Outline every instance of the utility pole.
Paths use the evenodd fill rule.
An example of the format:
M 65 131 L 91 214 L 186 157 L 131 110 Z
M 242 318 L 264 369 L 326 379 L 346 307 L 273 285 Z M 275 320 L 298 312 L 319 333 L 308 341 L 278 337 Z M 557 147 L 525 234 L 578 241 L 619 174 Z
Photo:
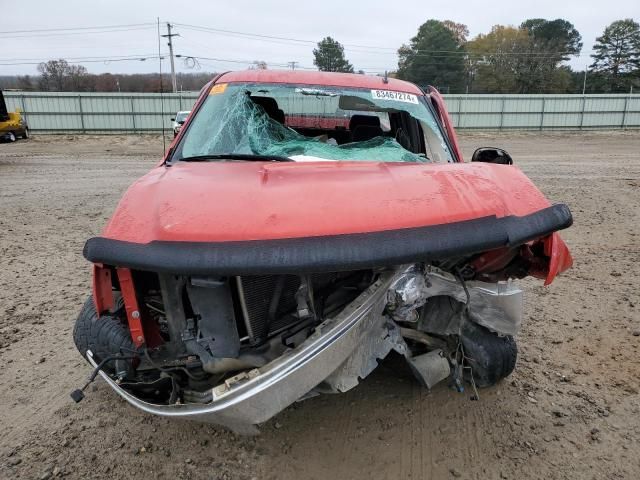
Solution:
M 299 62 L 295 61 L 291 61 L 287 63 L 291 69 L 291 70 L 295 70 L 296 67 Z
M 586 88 L 587 72 L 587 68 L 585 67 L 584 77 L 583 84 L 582 95 L 585 95 Z
M 167 22 L 167 34 L 161 36 L 167 38 L 168 38 L 168 43 L 170 56 L 170 60 L 172 83 L 172 88 L 174 93 L 177 92 L 177 83 L 175 70 L 173 48 L 172 37 L 177 36 L 181 36 L 178 34 L 172 33 L 172 25 Z

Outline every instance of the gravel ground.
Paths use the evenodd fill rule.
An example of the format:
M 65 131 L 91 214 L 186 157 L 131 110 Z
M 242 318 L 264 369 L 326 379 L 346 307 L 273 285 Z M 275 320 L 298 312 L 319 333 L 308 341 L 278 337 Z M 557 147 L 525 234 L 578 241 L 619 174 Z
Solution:
M 399 359 L 387 359 L 374 373 L 348 394 L 317 397 L 294 405 L 263 426 L 258 437 L 241 437 L 214 426 L 151 417 L 131 408 L 100 382 L 93 385 L 80 405 L 73 404 L 67 394 L 83 383 L 89 370 L 73 346 L 71 334 L 74 319 L 89 291 L 91 270 L 81 254 L 84 239 L 99 233 L 126 187 L 158 161 L 162 150 L 159 137 L 40 137 L 0 146 L 0 381 L 0 478 L 46 478 L 323 479 L 445 479 L 449 478 L 640 479 L 640 300 L 638 296 L 640 267 L 640 132 L 614 133 L 520 134 L 464 134 L 461 140 L 467 157 L 477 146 L 502 145 L 551 200 L 570 204 L 576 224 L 562 235 L 574 253 L 575 267 L 546 288 L 531 279 L 523 282 L 526 293 L 525 322 L 518 341 L 521 353 L 515 374 L 496 387 L 482 391 L 479 402 L 440 386 L 430 393 L 420 388 Z

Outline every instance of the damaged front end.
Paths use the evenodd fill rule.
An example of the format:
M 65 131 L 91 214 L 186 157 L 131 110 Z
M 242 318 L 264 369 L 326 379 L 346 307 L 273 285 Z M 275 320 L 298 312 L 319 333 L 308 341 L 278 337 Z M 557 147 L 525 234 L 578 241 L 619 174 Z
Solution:
M 393 350 L 406 358 L 420 383 L 429 388 L 445 379 L 462 391 L 465 379 L 478 387 L 491 385 L 509 374 L 515 365 L 515 336 L 522 321 L 522 292 L 511 279 L 532 275 L 547 279 L 570 266 L 570 256 L 555 231 L 571 224 L 570 212 L 562 205 L 534 213 L 534 218 L 514 217 L 440 226 L 330 237 L 249 242 L 190 243 L 164 242 L 137 244 L 102 238 L 89 240 L 84 255 L 94 263 L 94 294 L 81 313 L 74 331 L 75 344 L 115 391 L 133 405 L 149 413 L 190 418 L 225 425 L 237 431 L 249 431 L 301 398 L 319 393 L 348 391 L 375 369 L 377 362 Z M 474 233 L 482 223 L 490 229 Z

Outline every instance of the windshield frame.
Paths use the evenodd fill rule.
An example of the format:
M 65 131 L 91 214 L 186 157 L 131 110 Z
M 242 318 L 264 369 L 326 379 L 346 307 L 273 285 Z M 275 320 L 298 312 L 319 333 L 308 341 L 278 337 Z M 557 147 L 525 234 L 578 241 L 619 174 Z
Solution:
M 345 90 L 371 90 L 367 88 L 356 86 L 333 86 L 329 84 L 309 84 L 294 82 L 264 82 L 246 81 L 218 82 L 222 75 L 216 77 L 201 91 L 202 95 L 192 109 L 181 129 L 174 145 L 168 151 L 163 164 L 168 165 L 172 165 L 182 160 L 174 157 L 181 151 L 190 129 L 193 119 L 199 115 L 209 96 L 211 91 L 216 85 L 228 83 L 230 85 L 250 85 L 283 86 L 294 88 L 333 88 Z M 438 131 L 445 143 L 449 151 L 452 161 L 446 163 L 458 163 L 462 161 L 458 156 L 437 112 L 432 103 L 429 93 L 425 92 L 422 88 L 418 87 L 423 95 L 416 95 L 420 104 L 427 109 L 432 116 L 438 129 Z M 393 92 L 398 91 L 393 89 L 387 89 Z

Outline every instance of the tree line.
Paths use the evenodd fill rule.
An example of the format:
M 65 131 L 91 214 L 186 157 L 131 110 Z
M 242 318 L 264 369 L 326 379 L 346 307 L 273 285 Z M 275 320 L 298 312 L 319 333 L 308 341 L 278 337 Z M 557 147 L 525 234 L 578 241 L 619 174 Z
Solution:
M 583 47 L 582 37 L 573 24 L 563 19 L 549 20 L 536 18 L 526 20 L 517 27 L 496 25 L 487 33 L 468 39 L 469 31 L 466 25 L 450 21 L 429 20 L 420 26 L 416 35 L 398 49 L 398 68 L 388 75 L 416 83 L 422 86 L 433 85 L 446 93 L 582 93 L 626 93 L 634 87 L 640 90 L 640 26 L 632 19 L 618 20 L 607 26 L 601 36 L 597 37 L 590 56 L 592 62 L 587 71 L 573 71 L 567 63 L 572 57 L 580 55 Z M 325 37 L 314 51 L 315 65 L 322 71 L 354 72 L 354 67 L 346 59 L 343 46 L 331 37 Z
M 428 20 L 420 26 L 415 36 L 398 49 L 398 66 L 387 75 L 413 82 L 421 86 L 434 85 L 445 93 L 608 93 L 627 93 L 633 88 L 640 90 L 640 25 L 632 19 L 619 20 L 608 25 L 597 39 L 590 53 L 591 63 L 586 71 L 574 71 L 568 64 L 570 58 L 581 55 L 583 47 L 582 37 L 573 24 L 563 19 L 548 20 L 538 18 L 525 20 L 518 27 L 497 25 L 489 32 L 470 39 L 467 25 L 451 21 Z M 63 59 L 41 63 L 38 67 L 39 76 L 0 76 L 0 87 L 7 89 L 50 91 L 143 92 L 169 92 L 171 83 L 168 73 L 161 77 L 157 74 L 90 74 L 84 66 L 71 64 Z M 331 37 L 324 37 L 313 50 L 314 64 L 321 71 L 366 73 L 355 68 L 347 59 L 343 45 Z M 177 78 L 178 90 L 197 91 L 211 78 L 211 73 L 178 73 Z M 248 68 L 261 69 L 269 68 L 267 62 L 257 61 Z
M 40 76 L 0 76 L 0 86 L 4 89 L 15 89 L 27 91 L 117 92 L 172 92 L 171 78 L 169 74 L 163 74 L 162 79 L 158 73 L 142 74 L 114 74 L 110 73 L 98 74 L 90 74 L 84 66 L 71 64 L 63 59 L 46 61 L 38 66 Z M 212 73 L 177 73 L 177 85 L 179 91 L 199 91 L 212 77 Z

